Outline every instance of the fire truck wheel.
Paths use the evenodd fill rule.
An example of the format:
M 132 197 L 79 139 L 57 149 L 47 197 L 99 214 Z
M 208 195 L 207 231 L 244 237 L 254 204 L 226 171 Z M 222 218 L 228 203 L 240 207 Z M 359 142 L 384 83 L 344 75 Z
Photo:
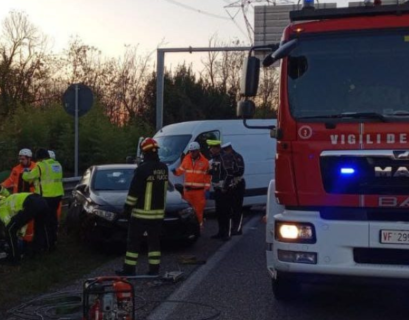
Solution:
M 285 301 L 294 299 L 298 294 L 300 290 L 300 284 L 293 280 L 284 278 L 279 276 L 275 279 L 272 279 L 272 289 L 275 299 L 278 300 Z

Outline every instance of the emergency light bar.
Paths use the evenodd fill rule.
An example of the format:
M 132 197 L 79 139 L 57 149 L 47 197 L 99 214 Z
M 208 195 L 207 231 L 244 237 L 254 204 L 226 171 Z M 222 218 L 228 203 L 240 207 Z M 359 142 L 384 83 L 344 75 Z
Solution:
M 401 4 L 388 5 L 382 6 L 378 5 L 374 6 L 354 7 L 350 7 L 333 9 L 315 9 L 311 10 L 311 6 L 306 10 L 290 11 L 290 22 L 298 21 L 319 20 L 328 19 L 343 18 L 347 18 L 359 16 L 370 16 L 389 15 L 394 14 L 399 15 L 403 13 L 409 13 L 409 3 L 407 2 Z M 310 0 L 304 0 L 307 1 L 312 1 Z
M 303 5 L 302 9 L 308 9 L 306 8 L 314 9 L 314 0 L 305 0 L 303 1 Z

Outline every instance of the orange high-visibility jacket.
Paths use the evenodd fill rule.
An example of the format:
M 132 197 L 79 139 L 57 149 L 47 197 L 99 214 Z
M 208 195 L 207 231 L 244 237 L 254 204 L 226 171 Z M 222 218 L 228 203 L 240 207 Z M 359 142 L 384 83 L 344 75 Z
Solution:
M 6 188 L 13 188 L 12 193 L 29 192 L 34 192 L 34 186 L 26 181 L 22 180 L 22 175 L 24 171 L 25 167 L 24 167 L 20 164 L 16 165 L 18 166 L 13 167 L 13 168 L 9 177 L 4 181 L 3 181 L 1 185 Z M 31 163 L 28 169 L 31 170 L 36 166 L 35 162 L 31 161 Z
M 198 159 L 194 160 L 191 158 L 191 154 L 187 154 L 184 158 L 180 166 L 175 170 L 175 175 L 178 176 L 185 174 L 184 187 L 189 187 L 193 189 L 206 189 L 206 190 L 210 188 L 211 176 L 208 172 L 209 168 L 209 162 L 201 153 Z
M 25 167 L 24 168 L 21 164 L 17 164 L 12 170 L 10 175 L 1 185 L 6 188 L 13 188 L 12 193 L 30 192 L 34 192 L 34 185 L 23 180 L 22 179 L 22 175 L 24 171 Z M 23 238 L 25 241 L 30 242 L 33 240 L 34 232 L 34 221 L 32 220 L 28 222 L 25 234 Z M 32 160 L 28 169 L 31 170 L 36 166 L 36 163 Z

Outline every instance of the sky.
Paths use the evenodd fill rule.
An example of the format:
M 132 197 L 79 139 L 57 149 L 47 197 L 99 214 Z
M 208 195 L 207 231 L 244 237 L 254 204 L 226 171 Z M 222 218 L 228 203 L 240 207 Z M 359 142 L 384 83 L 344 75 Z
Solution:
M 215 37 L 223 44 L 232 45 L 238 41 L 244 46 L 250 45 L 246 26 L 241 10 L 234 5 L 240 4 L 242 0 L 1 0 L 0 21 L 4 19 L 11 10 L 22 11 L 28 15 L 30 21 L 51 39 L 53 51 L 57 53 L 68 47 L 70 38 L 77 36 L 86 44 L 94 46 L 101 50 L 104 55 L 110 57 L 119 57 L 124 51 L 124 45 L 138 46 L 138 52 L 143 55 L 153 53 L 156 60 L 156 48 L 203 47 L 208 47 L 210 38 Z M 166 57 L 167 64 L 185 60 L 189 61 L 191 54 L 172 54 L 172 57 Z M 250 7 L 246 15 L 252 25 L 254 22 L 253 11 Z M 258 5 L 261 0 L 251 0 L 252 4 Z M 346 0 L 339 0 L 339 4 Z

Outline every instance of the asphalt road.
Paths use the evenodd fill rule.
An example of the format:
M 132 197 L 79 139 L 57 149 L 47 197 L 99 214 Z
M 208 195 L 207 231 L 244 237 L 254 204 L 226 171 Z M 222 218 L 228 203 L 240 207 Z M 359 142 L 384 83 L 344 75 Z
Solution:
M 187 319 L 191 320 L 214 319 L 225 320 L 270 319 L 295 319 L 299 320 L 336 319 L 360 320 L 367 319 L 409 319 L 409 291 L 404 291 L 393 287 L 331 286 L 305 286 L 297 299 L 290 302 L 277 302 L 273 297 L 270 284 L 270 280 L 265 267 L 265 246 L 264 242 L 265 226 L 258 217 L 254 217 L 246 226 L 244 235 L 231 241 L 218 250 L 208 263 L 191 275 L 184 285 L 174 292 L 168 299 L 176 302 L 164 303 L 149 316 L 148 320 L 180 320 Z
M 226 243 L 210 238 L 217 230 L 216 221 L 209 217 L 205 225 L 204 233 L 195 245 L 188 247 L 165 244 L 163 252 L 162 273 L 169 271 L 182 271 L 184 278 L 176 283 L 152 279 L 133 280 L 136 296 L 136 320 L 198 320 L 211 319 L 226 320 L 279 319 L 310 320 L 325 319 L 371 320 L 382 319 L 409 319 L 408 291 L 403 291 L 396 288 L 339 286 L 305 286 L 298 299 L 290 302 L 276 302 L 271 291 L 270 280 L 265 267 L 265 226 L 261 221 L 262 211 L 254 211 L 246 216 L 246 222 L 243 236 L 236 236 Z M 59 288 L 33 300 L 36 303 L 27 303 L 19 307 L 7 319 L 13 320 L 30 319 L 81 319 L 80 308 L 77 314 L 58 314 L 59 306 L 55 304 L 51 306 L 45 302 L 54 297 L 81 297 L 83 283 L 85 279 L 104 275 L 113 275 L 113 271 L 121 266 L 124 257 L 117 258 L 67 287 Z M 194 257 L 206 264 L 184 264 L 181 257 Z M 139 273 L 144 274 L 146 261 L 142 259 Z

